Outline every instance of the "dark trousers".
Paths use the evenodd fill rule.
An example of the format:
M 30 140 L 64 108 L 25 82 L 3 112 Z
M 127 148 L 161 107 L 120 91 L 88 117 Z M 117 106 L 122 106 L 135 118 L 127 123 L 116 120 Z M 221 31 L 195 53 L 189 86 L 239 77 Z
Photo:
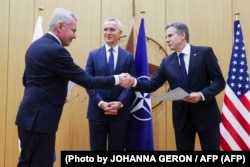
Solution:
M 128 122 L 122 122 L 110 119 L 111 120 L 101 121 L 97 121 L 89 120 L 90 141 L 90 146 L 92 151 L 95 150 L 110 150 L 123 151 L 125 147 L 126 138 L 128 126 Z
M 182 150 L 187 151 L 193 151 L 195 147 L 195 141 L 196 135 L 197 133 L 200 141 L 200 143 L 201 149 L 204 151 L 218 151 L 220 150 L 219 127 L 219 123 L 213 127 L 202 131 L 198 130 L 190 116 L 189 116 L 185 123 L 184 128 L 180 131 L 176 131 L 175 129 L 175 135 L 177 150 L 180 151 Z
M 25 130 L 19 127 L 18 128 L 18 134 L 20 141 L 21 153 L 20 151 L 19 161 L 17 165 L 17 167 L 52 167 L 53 165 L 54 160 L 55 142 L 55 135 L 54 133 L 50 134 L 39 133 Z

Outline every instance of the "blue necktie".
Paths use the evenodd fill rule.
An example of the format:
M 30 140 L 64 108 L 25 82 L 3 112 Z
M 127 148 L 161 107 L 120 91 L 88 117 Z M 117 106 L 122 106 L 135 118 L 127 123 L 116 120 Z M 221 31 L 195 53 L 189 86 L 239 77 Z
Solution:
M 114 60 L 113 49 L 112 48 L 108 51 L 110 51 L 109 62 L 108 60 L 109 68 L 110 75 L 113 75 L 114 73 Z
M 188 79 L 188 77 L 187 72 L 185 67 L 184 58 L 183 59 L 184 55 L 185 54 L 181 53 L 179 55 L 180 63 L 180 67 L 182 74 L 183 77 L 186 83 L 187 83 Z

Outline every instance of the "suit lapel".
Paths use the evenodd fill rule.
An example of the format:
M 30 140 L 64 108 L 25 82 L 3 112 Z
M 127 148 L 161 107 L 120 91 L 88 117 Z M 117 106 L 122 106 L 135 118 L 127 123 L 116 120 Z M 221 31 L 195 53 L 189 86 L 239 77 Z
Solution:
M 198 51 L 195 47 L 191 46 L 191 50 L 189 64 L 189 69 L 188 76 L 190 77 L 191 76 L 197 60 L 198 56 Z
M 109 75 L 109 67 L 107 59 L 106 50 L 105 46 L 104 46 L 102 47 L 101 47 L 98 58 L 101 58 L 99 59 L 100 67 L 104 66 L 102 67 L 105 67 L 105 69 L 104 69 L 106 74 Z
M 115 68 L 115 73 L 116 73 L 118 69 L 117 68 L 117 67 L 121 67 L 122 65 L 120 64 L 125 62 L 123 62 L 125 57 L 123 54 L 124 54 L 123 50 L 119 47 L 118 48 L 117 62 Z

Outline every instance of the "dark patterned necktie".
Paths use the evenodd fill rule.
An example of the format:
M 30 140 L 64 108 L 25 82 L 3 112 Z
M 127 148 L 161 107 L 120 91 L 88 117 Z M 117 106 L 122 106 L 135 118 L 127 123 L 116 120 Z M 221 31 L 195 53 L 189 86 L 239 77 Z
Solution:
M 114 60 L 113 49 L 112 48 L 108 51 L 110 51 L 109 62 L 108 60 L 109 68 L 110 75 L 113 75 L 114 73 Z
M 188 77 L 187 72 L 185 67 L 184 58 L 183 59 L 184 55 L 185 54 L 181 53 L 179 55 L 180 63 L 180 67 L 182 75 L 186 83 L 188 82 Z

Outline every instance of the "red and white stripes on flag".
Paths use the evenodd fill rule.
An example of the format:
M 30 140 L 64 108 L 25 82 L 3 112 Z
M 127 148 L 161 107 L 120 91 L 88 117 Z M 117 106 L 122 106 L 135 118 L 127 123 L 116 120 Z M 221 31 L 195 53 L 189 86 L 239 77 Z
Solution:
M 245 151 L 250 150 L 250 86 L 248 68 L 245 49 L 242 31 L 240 21 L 236 20 L 234 23 L 234 42 L 228 74 L 227 84 L 226 85 L 224 99 L 222 109 L 222 121 L 220 125 L 220 139 L 221 149 L 227 151 Z

